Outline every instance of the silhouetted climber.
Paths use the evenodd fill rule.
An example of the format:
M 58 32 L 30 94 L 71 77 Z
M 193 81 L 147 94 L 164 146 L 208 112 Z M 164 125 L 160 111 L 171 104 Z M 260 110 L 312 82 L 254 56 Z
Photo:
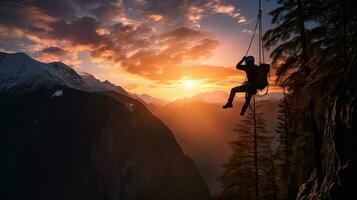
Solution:
M 250 104 L 250 101 L 253 95 L 257 94 L 257 89 L 263 89 L 268 85 L 267 76 L 269 72 L 270 66 L 267 64 L 261 64 L 258 66 L 254 64 L 255 60 L 253 56 L 244 56 L 238 63 L 236 66 L 237 69 L 245 71 L 247 76 L 247 81 L 246 81 L 240 86 L 232 88 L 230 94 L 228 101 L 222 108 L 225 109 L 234 107 L 233 106 L 233 101 L 236 93 L 243 92 L 247 93 L 246 94 L 246 100 L 241 112 L 240 115 L 243 116 L 247 108 Z M 245 61 L 246 65 L 241 64 Z

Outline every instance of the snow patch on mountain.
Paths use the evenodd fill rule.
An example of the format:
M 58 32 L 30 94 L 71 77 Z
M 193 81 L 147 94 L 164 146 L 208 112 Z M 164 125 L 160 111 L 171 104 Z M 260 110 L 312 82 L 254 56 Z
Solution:
M 54 92 L 52 96 L 53 97 L 58 97 L 63 96 L 63 90 L 58 90 Z
M 93 76 L 94 75 L 85 72 L 81 72 L 78 74 L 80 74 L 83 80 L 86 84 L 88 86 L 88 90 L 93 92 L 108 91 L 114 91 L 120 94 L 128 96 L 128 94 L 122 87 L 118 86 L 117 86 L 106 80 L 107 81 L 101 81 Z
M 65 86 L 81 90 L 85 90 L 87 87 L 81 77 L 71 68 L 65 64 L 56 62 L 52 63 L 43 63 L 36 60 L 32 58 L 24 53 L 16 53 L 12 54 L 4 53 L 0 53 L 0 91 L 5 91 L 17 88 L 17 89 L 21 88 L 22 92 L 25 92 L 29 90 L 35 89 L 41 86 L 52 86 L 50 85 Z
M 89 92 L 93 92 L 114 91 L 123 95 L 128 95 L 126 91 L 122 88 L 113 84 L 108 81 L 101 81 L 97 79 L 92 75 L 88 73 L 79 74 L 72 68 L 60 62 L 44 63 L 38 61 L 23 53 L 4 53 L 0 52 L 0 92 L 19 91 L 22 93 L 30 92 L 35 89 L 41 87 L 50 87 L 54 86 L 57 88 L 61 86 L 67 87 Z

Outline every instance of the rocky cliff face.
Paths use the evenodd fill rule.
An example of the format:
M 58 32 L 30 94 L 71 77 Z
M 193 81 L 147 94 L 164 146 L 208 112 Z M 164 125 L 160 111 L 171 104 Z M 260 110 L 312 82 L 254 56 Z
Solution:
M 0 96 L 0 199 L 5 200 L 27 199 L 46 200 L 77 200 L 81 199 L 92 200 L 137 200 L 165 199 L 176 200 L 203 200 L 210 199 L 209 192 L 203 180 L 191 160 L 183 154 L 170 130 L 159 120 L 150 113 L 141 103 L 128 97 L 115 93 L 98 94 L 82 92 L 74 89 L 62 88 L 62 94 L 53 96 L 54 91 L 40 90 L 23 96 L 11 97 Z
M 315 170 L 308 181 L 300 187 L 300 190 L 297 199 L 302 200 L 327 200 L 356 199 L 355 188 L 355 182 L 357 178 L 357 165 L 356 161 L 357 155 L 357 135 L 356 137 L 357 129 L 356 127 L 357 123 L 357 115 L 356 111 L 357 105 L 356 99 L 357 95 L 346 88 L 343 89 L 347 91 L 330 101 L 330 105 L 327 109 L 325 127 L 322 137 L 321 162 L 321 168 L 320 172 Z

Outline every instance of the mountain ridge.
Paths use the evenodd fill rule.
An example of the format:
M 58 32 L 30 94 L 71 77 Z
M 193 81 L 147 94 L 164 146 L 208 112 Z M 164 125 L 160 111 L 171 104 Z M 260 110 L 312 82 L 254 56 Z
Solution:
M 0 93 L 25 93 L 30 92 L 38 88 L 45 87 L 53 88 L 54 87 L 67 87 L 89 92 L 93 92 L 114 91 L 127 96 L 128 94 L 122 87 L 114 85 L 108 81 L 101 81 L 97 79 L 92 75 L 88 73 L 78 73 L 72 68 L 60 62 L 43 63 L 36 60 L 24 53 L 8 53 L 0 52 Z

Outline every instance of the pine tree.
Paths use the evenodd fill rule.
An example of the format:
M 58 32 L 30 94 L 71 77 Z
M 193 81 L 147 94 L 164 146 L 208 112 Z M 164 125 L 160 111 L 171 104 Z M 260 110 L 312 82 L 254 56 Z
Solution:
M 289 152 L 290 148 L 288 130 L 288 106 L 286 93 L 284 91 L 284 96 L 278 106 L 279 108 L 279 114 L 277 118 L 278 122 L 278 127 L 277 125 L 276 132 L 278 136 L 279 134 L 279 140 L 280 144 L 279 147 L 281 148 L 283 160 L 284 172 L 283 177 L 287 177 L 288 174 L 290 154 Z
M 354 1 L 350 0 L 328 0 L 324 1 L 320 0 L 318 24 L 310 30 L 313 32 L 312 38 L 314 41 L 313 46 L 312 58 L 310 62 L 314 70 L 309 87 L 315 87 L 314 90 L 321 91 L 319 95 L 325 99 L 320 101 L 324 102 L 331 94 L 333 94 L 340 92 L 340 86 L 345 80 L 346 74 L 350 73 L 352 67 L 351 62 L 353 57 L 357 52 L 357 32 L 355 27 L 357 26 L 357 15 L 355 11 L 357 7 Z
M 237 140 L 230 143 L 233 153 L 228 162 L 224 166 L 225 170 L 223 176 L 219 178 L 222 185 L 223 190 L 215 199 L 248 199 L 246 200 L 256 199 L 256 188 L 254 187 L 256 184 L 255 177 L 254 134 L 253 128 L 254 118 L 253 113 L 250 111 L 240 124 L 234 129 L 238 136 Z M 257 113 L 256 116 L 257 144 L 258 179 L 259 199 L 273 199 L 276 194 L 275 175 L 271 147 L 272 137 L 269 136 L 265 126 L 265 121 L 261 113 Z
M 223 189 L 221 193 L 219 194 L 217 199 L 255 199 L 254 190 L 255 181 L 254 180 L 254 161 L 253 150 L 252 119 L 252 115 L 247 116 L 249 117 L 243 119 L 241 123 L 237 125 L 234 131 L 238 133 L 238 139 L 230 143 L 233 153 L 228 162 L 224 166 L 225 170 L 223 176 L 219 178 Z
M 284 89 L 284 96 L 278 105 L 279 110 L 277 119 L 278 121 L 278 125 L 275 131 L 278 137 L 279 144 L 274 155 L 274 163 L 276 175 L 275 177 L 277 185 L 277 199 L 285 200 L 290 199 L 295 199 L 295 194 L 291 191 L 297 190 L 293 188 L 299 187 L 295 184 L 290 184 L 295 182 L 294 177 L 291 173 L 291 161 L 292 153 L 291 149 L 293 144 L 296 139 L 296 134 L 289 132 L 292 130 L 289 128 L 291 125 L 289 113 L 289 105 L 287 95 Z
M 269 48 L 274 47 L 274 48 L 271 54 L 273 66 L 277 66 L 277 80 L 281 86 L 286 86 L 290 90 L 301 88 L 306 82 L 305 77 L 310 73 L 310 69 L 308 65 L 309 56 L 309 50 L 311 41 L 309 38 L 309 30 L 306 28 L 305 23 L 315 19 L 316 13 L 316 7 L 318 6 L 315 1 L 305 0 L 278 0 L 278 7 L 269 13 L 272 17 L 272 23 L 277 25 L 276 27 L 267 31 L 263 37 L 265 47 Z

